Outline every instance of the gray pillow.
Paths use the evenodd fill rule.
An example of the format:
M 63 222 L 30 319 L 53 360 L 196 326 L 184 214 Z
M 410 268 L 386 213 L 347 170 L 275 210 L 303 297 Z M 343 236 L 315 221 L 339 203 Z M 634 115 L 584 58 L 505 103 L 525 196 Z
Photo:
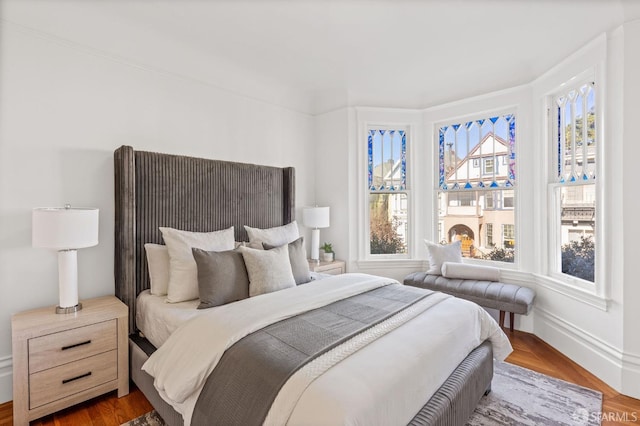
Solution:
M 219 251 L 232 250 L 235 246 L 233 225 L 224 230 L 209 232 L 194 232 L 165 227 L 159 227 L 167 247 L 170 261 L 169 266 L 169 280 L 167 292 L 167 302 L 174 303 L 196 299 L 198 298 L 197 272 L 191 249 L 193 247 L 211 251 Z
M 311 278 L 304 242 L 304 237 L 301 237 L 288 244 L 288 253 L 292 271 L 296 284 L 298 285 L 310 282 Z M 262 245 L 266 251 L 277 247 L 263 242 Z
M 242 254 L 237 250 L 233 250 L 218 252 L 192 248 L 192 252 L 197 266 L 197 273 L 200 302 L 198 309 L 204 309 L 222 305 L 244 299 L 249 298 L 249 279 Z

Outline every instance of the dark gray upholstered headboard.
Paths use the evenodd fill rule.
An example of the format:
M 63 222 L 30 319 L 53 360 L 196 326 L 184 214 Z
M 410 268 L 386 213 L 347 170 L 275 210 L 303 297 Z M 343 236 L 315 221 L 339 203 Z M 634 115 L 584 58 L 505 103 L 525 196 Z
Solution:
M 213 231 L 234 226 L 236 241 L 247 241 L 247 236 L 243 225 L 262 228 L 284 225 L 295 219 L 295 173 L 292 167 L 280 168 L 140 151 L 124 145 L 114 152 L 115 172 L 115 293 L 129 308 L 129 331 L 135 332 L 135 302 L 138 294 L 150 286 L 144 244 L 148 242 L 163 244 L 159 227 L 164 226 L 193 231 Z

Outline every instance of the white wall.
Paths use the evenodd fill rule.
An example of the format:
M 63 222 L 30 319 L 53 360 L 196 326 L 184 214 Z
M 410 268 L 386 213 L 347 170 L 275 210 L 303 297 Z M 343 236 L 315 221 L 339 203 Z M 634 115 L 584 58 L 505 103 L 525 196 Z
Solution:
M 114 293 L 113 265 L 114 227 L 113 150 L 124 143 L 138 149 L 296 168 L 296 206 L 314 203 L 315 163 L 313 155 L 313 117 L 192 79 L 111 56 L 105 52 L 4 23 L 1 27 L 0 106 L 0 317 L 0 403 L 11 399 L 11 348 L 10 317 L 12 313 L 32 308 L 58 304 L 56 252 L 31 248 L 31 208 L 39 206 L 58 206 L 68 203 L 78 206 L 94 206 L 100 209 L 100 244 L 96 247 L 80 250 L 78 255 L 80 299 Z
M 349 210 L 349 164 L 350 160 L 348 152 L 349 112 L 345 107 L 315 117 L 316 134 L 314 154 L 315 162 L 315 203 L 320 206 L 330 206 L 330 227 L 320 231 L 320 244 L 327 242 L 331 243 L 337 259 L 348 261 L 351 257 L 349 250 L 349 223 L 347 219 Z
M 623 165 L 621 175 L 623 199 L 623 211 L 620 226 L 624 225 L 624 268 L 622 272 L 624 287 L 624 313 L 623 324 L 624 328 L 622 389 L 630 395 L 640 398 L 640 332 L 638 328 L 640 321 L 640 272 L 638 266 L 638 243 L 640 239 L 640 230 L 637 225 L 640 209 L 640 192 L 637 185 L 638 179 L 638 160 L 640 156 L 640 144 L 638 144 L 638 118 L 640 114 L 640 106 L 637 101 L 640 97 L 640 55 L 640 19 L 624 25 L 624 94 L 623 155 L 620 159 Z

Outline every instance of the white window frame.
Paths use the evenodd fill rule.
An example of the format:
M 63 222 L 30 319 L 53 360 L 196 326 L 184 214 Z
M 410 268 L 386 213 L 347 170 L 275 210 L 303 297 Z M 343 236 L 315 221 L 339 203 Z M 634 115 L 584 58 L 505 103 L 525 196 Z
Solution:
M 496 206 L 496 200 L 493 193 L 489 190 L 484 197 L 484 206 L 483 208 L 487 210 L 495 210 Z
M 515 241 L 515 225 L 513 224 L 502 224 L 502 242 L 503 246 L 505 245 L 504 242 L 507 238 L 506 237 L 506 231 L 508 227 L 512 227 L 513 233 L 513 238 Z
M 546 162 L 548 166 L 547 183 L 548 217 L 547 228 L 548 254 L 546 275 L 558 283 L 578 288 L 587 292 L 605 298 L 606 288 L 604 281 L 603 258 L 605 257 L 602 213 L 603 185 L 603 146 L 605 142 L 604 137 L 604 95 L 602 85 L 597 82 L 605 80 L 598 76 L 596 69 L 592 68 L 575 76 L 548 93 L 545 99 L 547 148 Z M 553 120 L 555 120 L 556 106 L 553 99 L 559 94 L 567 93 L 571 90 L 576 89 L 589 82 L 595 82 L 596 144 L 596 181 L 582 181 L 562 183 L 557 183 L 557 136 L 554 132 Z M 596 194 L 595 254 L 595 283 L 576 277 L 561 272 L 561 206 L 560 191 L 562 187 L 594 185 Z
M 498 172 L 496 165 L 495 157 L 484 157 L 482 163 L 482 175 L 486 176 L 489 175 L 494 175 L 494 169 L 497 174 Z M 490 160 L 491 162 L 491 169 L 489 172 L 487 167 Z
M 452 123 L 457 122 L 461 123 L 494 116 L 500 116 L 512 114 L 516 117 L 516 162 L 515 167 L 516 181 L 516 185 L 510 188 L 491 188 L 486 190 L 487 193 L 492 190 L 506 189 L 513 190 L 514 196 L 514 207 L 508 209 L 513 210 L 514 218 L 514 231 L 516 238 L 516 245 L 514 251 L 514 262 L 504 262 L 485 259 L 477 259 L 473 258 L 465 259 L 465 263 L 488 264 L 503 269 L 509 269 L 518 270 L 520 261 L 519 259 L 520 247 L 518 240 L 520 234 L 519 227 L 519 203 L 520 205 L 519 192 L 520 167 L 521 157 L 517 154 L 519 151 L 522 120 L 517 107 L 503 107 L 501 108 L 490 109 L 485 112 L 474 113 L 461 116 L 442 119 L 433 122 L 433 137 L 434 142 L 433 147 L 434 183 L 435 187 L 433 196 L 434 200 L 434 219 L 431 224 L 433 232 L 437 232 L 437 225 L 440 221 L 438 195 L 442 192 L 446 193 L 450 191 L 441 191 L 439 187 L 439 169 L 438 165 L 439 157 L 439 129 Z M 502 208 L 501 199 L 498 204 L 497 196 L 494 200 L 494 209 Z M 480 158 L 481 173 L 483 171 L 484 165 L 483 158 Z M 494 165 L 499 162 L 494 154 Z M 494 233 L 494 246 L 495 244 L 495 231 Z M 475 188 L 468 191 L 475 191 Z M 484 177 L 484 172 L 480 174 Z M 446 236 L 446 229 L 444 233 Z
M 495 246 L 493 235 L 493 223 L 486 223 L 485 226 L 485 239 L 487 246 Z
M 515 192 L 513 196 L 514 197 L 506 197 L 504 193 L 506 191 L 510 191 L 510 189 L 504 189 L 500 191 L 501 205 L 501 209 L 504 210 L 512 210 L 514 209 L 515 201 Z M 505 205 L 505 200 L 507 199 L 510 198 L 513 200 L 512 204 L 514 204 L 510 207 Z
M 364 219 L 361 225 L 362 236 L 360 246 L 360 254 L 359 259 L 364 261 L 387 260 L 401 260 L 412 259 L 414 251 L 413 234 L 413 230 L 414 226 L 413 221 L 413 198 L 411 189 L 412 181 L 412 168 L 411 155 L 415 132 L 411 123 L 405 122 L 394 123 L 371 121 L 364 121 L 359 129 L 362 135 L 358 135 L 360 158 L 364 166 L 359 168 L 361 177 L 364 183 L 363 217 Z M 391 130 L 404 130 L 406 137 L 406 189 L 399 191 L 380 191 L 374 193 L 385 194 L 406 194 L 407 212 L 407 228 L 405 237 L 406 239 L 405 244 L 407 249 L 407 253 L 391 254 L 371 254 L 370 247 L 370 238 L 371 240 L 370 225 L 369 196 L 375 192 L 369 190 L 367 177 L 368 169 L 368 145 L 367 134 L 370 129 Z

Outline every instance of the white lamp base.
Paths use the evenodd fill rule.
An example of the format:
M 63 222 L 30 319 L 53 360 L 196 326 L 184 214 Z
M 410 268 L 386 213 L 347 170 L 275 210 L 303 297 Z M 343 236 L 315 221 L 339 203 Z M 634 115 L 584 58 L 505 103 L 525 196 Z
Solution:
M 62 250 L 58 252 L 59 291 L 59 306 L 56 307 L 56 313 L 63 314 L 76 312 L 82 309 L 82 305 L 78 301 L 77 262 L 77 250 Z
M 311 259 L 314 260 L 319 263 L 319 245 L 320 237 L 319 239 L 320 229 L 316 228 L 312 230 L 311 237 Z

